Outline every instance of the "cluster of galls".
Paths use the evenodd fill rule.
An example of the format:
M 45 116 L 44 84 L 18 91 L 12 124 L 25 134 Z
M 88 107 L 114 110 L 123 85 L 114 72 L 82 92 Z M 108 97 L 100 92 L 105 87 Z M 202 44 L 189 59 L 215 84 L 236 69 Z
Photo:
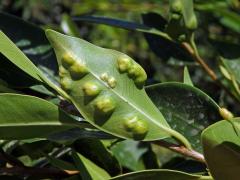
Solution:
M 147 78 L 147 75 L 143 68 L 138 64 L 133 62 L 130 58 L 126 56 L 121 56 L 123 57 L 118 58 L 117 62 L 119 71 L 121 73 L 127 73 L 130 78 L 132 78 L 135 84 L 138 88 L 142 88 Z
M 85 76 L 89 72 L 85 64 L 80 61 L 75 60 L 75 59 L 70 53 L 65 53 L 62 57 L 61 61 L 62 65 L 59 67 L 60 83 L 62 88 L 68 93 L 71 89 L 72 80 L 78 80 Z M 86 97 L 93 97 L 94 101 L 94 106 L 96 111 L 101 113 L 101 114 L 105 115 L 113 113 L 116 107 L 116 103 L 114 99 L 109 95 L 99 95 L 103 89 L 100 84 L 97 80 L 92 80 L 84 83 L 81 88 L 83 92 Z M 126 56 L 121 56 L 117 61 L 119 73 L 128 73 L 129 78 L 132 78 L 137 87 L 143 87 L 144 83 L 147 78 L 147 76 L 143 68 L 139 65 L 135 63 L 130 59 Z M 144 138 L 148 131 L 148 126 L 146 122 L 138 118 L 138 116 L 130 116 L 132 117 L 123 118 L 123 126 L 126 131 L 131 134 L 133 138 L 139 140 Z M 117 84 L 115 77 L 110 76 L 106 73 L 100 74 L 100 79 L 104 81 L 110 88 L 115 88 Z

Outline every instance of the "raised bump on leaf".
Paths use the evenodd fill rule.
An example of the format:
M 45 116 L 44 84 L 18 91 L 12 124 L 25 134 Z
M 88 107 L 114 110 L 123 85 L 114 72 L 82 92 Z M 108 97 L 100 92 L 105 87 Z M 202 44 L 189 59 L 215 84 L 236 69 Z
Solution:
M 111 78 L 108 78 L 107 82 L 110 87 L 112 88 L 116 87 L 116 83 L 117 83 L 115 78 L 113 77 L 109 77 Z
M 107 81 L 109 78 L 108 74 L 106 73 L 102 73 L 100 76 L 100 77 L 103 81 L 107 82 Z
M 75 60 L 71 54 L 67 52 L 65 53 L 64 53 L 61 60 L 63 65 L 63 66 L 67 68 L 73 64 L 74 64 Z
M 144 84 L 147 78 L 147 75 L 145 71 L 140 65 L 136 64 L 135 64 L 133 65 L 132 65 L 130 69 L 129 68 L 128 73 L 129 77 L 133 78 L 135 84 L 140 88 L 142 88 L 142 87 Z
M 66 91 L 69 91 L 71 88 L 72 80 L 68 77 L 64 77 L 60 79 L 60 84 L 62 88 Z
M 125 119 L 124 124 L 123 122 L 124 128 L 128 131 L 132 131 L 135 125 L 138 120 L 138 117 L 136 116 L 133 117 Z
M 171 4 L 170 8 L 172 12 L 180 13 L 181 12 L 183 7 L 182 6 L 181 0 L 173 0 Z
M 133 135 L 134 139 L 138 139 L 139 140 L 144 138 L 148 131 L 148 126 L 146 122 L 141 120 L 140 120 L 138 121 L 137 121 L 136 125 L 133 130 Z
M 85 64 L 83 63 L 78 62 L 76 61 L 69 69 L 70 75 L 71 73 L 72 78 L 77 79 L 81 78 L 82 77 L 88 73 L 88 70 Z
M 118 68 L 121 73 L 126 72 L 127 72 L 130 67 L 131 67 L 132 63 L 131 59 L 129 57 L 125 56 L 122 56 L 117 59 L 118 67 Z
M 144 138 L 148 131 L 148 125 L 145 121 L 141 120 L 136 116 L 129 118 L 124 121 L 124 128 L 131 133 L 132 133 L 134 139 L 138 139 L 139 140 Z
M 171 19 L 178 20 L 181 18 L 181 15 L 176 13 L 172 13 L 171 15 Z
M 62 78 L 66 76 L 67 74 L 67 70 L 62 66 L 60 66 L 59 69 L 59 76 Z
M 113 99 L 109 96 L 102 96 L 104 97 L 99 97 L 96 101 L 95 103 L 95 107 L 97 111 L 103 114 L 108 114 L 112 112 L 113 112 L 116 107 L 116 105 Z
M 96 82 L 86 82 L 83 86 L 83 91 L 85 95 L 90 96 L 96 96 L 101 92 L 101 88 L 99 86 Z

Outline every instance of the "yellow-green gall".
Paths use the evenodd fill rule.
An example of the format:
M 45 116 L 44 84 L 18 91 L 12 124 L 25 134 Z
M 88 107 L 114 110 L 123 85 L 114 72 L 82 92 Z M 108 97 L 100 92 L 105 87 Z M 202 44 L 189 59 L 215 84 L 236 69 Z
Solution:
M 75 61 L 74 57 L 69 53 L 67 52 L 63 54 L 61 61 L 64 67 L 66 67 L 66 68 L 72 65 L 72 63 L 73 65 Z
M 181 18 L 181 15 L 176 13 L 172 13 L 171 15 L 171 19 L 178 20 Z
M 130 118 L 128 118 L 124 120 L 123 124 L 124 128 L 132 134 L 134 139 L 139 140 L 144 138 L 148 131 L 148 125 L 145 121 L 141 120 L 136 116 Z
M 134 82 L 136 85 L 137 86 L 141 89 L 144 84 L 147 78 L 147 75 L 145 71 L 140 65 L 136 64 L 135 64 L 132 66 L 131 67 L 128 72 L 128 74 L 132 79 L 133 77 Z
M 117 59 L 118 68 L 121 73 L 126 72 L 127 72 L 130 67 L 131 67 L 132 63 L 131 59 L 129 57 L 125 56 L 122 56 Z
M 106 73 L 104 73 L 100 75 L 100 79 L 102 79 L 102 80 L 107 82 L 109 78 L 108 74 Z
M 60 84 L 63 90 L 64 89 L 66 91 L 70 90 L 71 88 L 72 80 L 70 78 L 66 77 L 60 79 Z
M 88 73 L 89 72 L 85 64 L 84 63 L 76 62 L 69 68 L 69 71 L 71 75 L 72 78 L 77 79 L 81 78 L 82 77 Z
M 62 66 L 60 66 L 59 69 L 59 76 L 62 78 L 66 76 L 67 74 L 67 70 Z
M 181 12 L 183 7 L 182 8 L 182 4 L 181 0 L 171 0 L 170 8 L 172 12 L 180 13 Z
M 141 66 L 137 64 L 133 64 L 128 70 L 128 73 L 129 77 L 135 78 L 141 74 L 142 68 Z
M 146 80 L 147 80 L 147 75 L 145 71 L 142 71 L 142 72 L 138 77 L 134 79 L 134 84 L 135 82 L 136 86 L 140 87 L 144 87 L 142 86 L 144 85 Z
M 198 24 L 197 19 L 195 15 L 192 15 L 190 19 L 186 22 L 186 27 L 191 30 L 192 30 L 196 29 Z
M 222 116 L 224 120 L 229 120 L 233 118 L 234 117 L 232 113 L 228 110 L 225 108 L 219 108 L 219 112 L 221 116 Z
M 90 96 L 94 96 L 98 95 L 101 91 L 101 90 L 98 84 L 94 82 L 86 82 L 83 86 L 83 91 L 85 95 Z
M 112 112 L 113 112 L 116 107 L 116 105 L 114 101 L 111 97 L 100 97 L 102 98 L 98 98 L 95 103 L 95 107 L 97 111 L 104 114 L 108 114 Z
M 109 79 L 108 77 L 107 84 L 112 88 L 116 87 L 116 83 L 117 83 L 115 78 L 114 77 L 110 77 Z
M 133 135 L 135 139 L 141 139 L 147 134 L 148 130 L 148 124 L 144 121 L 140 120 L 136 122 L 136 126 L 134 128 L 132 132 L 133 132 Z
M 129 118 L 125 119 L 123 123 L 124 127 L 127 131 L 132 131 L 134 128 L 136 124 L 136 123 L 138 120 L 137 116 L 136 116 Z

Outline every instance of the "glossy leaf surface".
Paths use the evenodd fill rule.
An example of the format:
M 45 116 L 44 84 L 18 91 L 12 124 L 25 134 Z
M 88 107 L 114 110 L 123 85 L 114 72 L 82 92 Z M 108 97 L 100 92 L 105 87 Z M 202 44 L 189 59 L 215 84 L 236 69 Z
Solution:
M 239 179 L 240 159 L 240 118 L 236 118 L 231 120 L 224 120 L 216 123 L 212 125 L 202 132 L 202 140 L 204 152 L 205 157 L 210 171 L 212 175 L 215 179 L 224 180 L 228 179 L 235 180 Z
M 178 131 L 184 135 L 190 141 L 192 145 L 196 150 L 201 151 L 200 137 L 201 131 L 211 124 L 223 118 L 219 116 L 218 106 L 210 97 L 200 90 L 187 84 L 171 82 L 169 83 L 163 83 L 155 85 L 149 86 L 146 89 L 146 91 L 152 100 L 158 108 L 163 114 L 165 118 L 171 126 L 174 129 Z
M 131 170 L 135 171 L 139 170 L 143 170 L 145 168 L 141 156 L 148 150 L 146 146 L 141 146 L 139 142 L 130 140 L 125 140 L 115 144 L 111 149 L 111 150 L 114 155 L 118 160 L 122 166 Z
M 148 140 L 161 139 L 170 136 L 176 136 L 177 139 L 180 136 L 177 132 L 173 131 L 169 126 L 162 115 L 148 97 L 142 86 L 139 87 L 134 79 L 130 78 L 132 73 L 136 72 L 135 70 L 121 73 L 118 59 L 123 57 L 130 61 L 131 68 L 137 66 L 143 73 L 143 69 L 127 55 L 113 50 L 101 48 L 80 39 L 64 35 L 48 29 L 46 33 L 55 50 L 59 65 L 63 72 L 62 79 L 63 81 L 62 86 L 68 93 L 71 100 L 78 109 L 85 119 L 97 127 L 114 135 L 121 137 Z M 144 133 L 139 136 L 127 130 L 126 125 L 129 121 L 125 119 L 129 117 L 136 117 L 142 120 L 139 131 Z M 81 68 L 77 77 L 72 72 L 73 68 L 77 63 Z M 69 68 L 65 63 L 73 63 Z M 89 91 L 93 89 L 95 91 Z
M 49 103 L 49 102 L 32 96 L 11 94 L 4 93 L 0 95 L 0 139 L 22 139 L 33 138 L 46 137 L 51 134 L 76 127 L 85 127 L 85 125 L 78 122 L 73 119 L 53 104 Z

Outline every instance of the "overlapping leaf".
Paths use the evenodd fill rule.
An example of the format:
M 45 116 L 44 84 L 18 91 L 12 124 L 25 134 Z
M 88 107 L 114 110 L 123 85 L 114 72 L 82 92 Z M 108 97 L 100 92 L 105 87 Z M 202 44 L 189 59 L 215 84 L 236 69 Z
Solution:
M 79 127 L 88 127 L 86 124 L 77 122 L 56 106 L 46 101 L 32 96 L 22 95 L 4 93 L 0 95 L 0 139 L 18 139 L 37 138 L 46 137 L 51 134 L 62 131 L 68 129 Z
M 211 173 L 214 178 L 220 180 L 224 180 L 228 179 L 235 180 L 239 179 L 240 159 L 240 118 L 236 118 L 231 120 L 224 120 L 216 123 L 212 125 L 202 132 L 202 141 L 203 145 L 204 153 L 209 169 Z
M 158 108 L 163 114 L 165 118 L 171 126 L 172 128 L 185 135 L 186 138 L 190 141 L 192 145 L 196 150 L 201 151 L 200 137 L 201 131 L 207 127 L 211 124 L 221 119 L 219 112 L 219 106 L 207 95 L 203 92 L 196 88 L 186 84 L 181 83 L 169 82 L 170 83 L 165 83 L 149 86 L 146 89 L 147 93 Z

